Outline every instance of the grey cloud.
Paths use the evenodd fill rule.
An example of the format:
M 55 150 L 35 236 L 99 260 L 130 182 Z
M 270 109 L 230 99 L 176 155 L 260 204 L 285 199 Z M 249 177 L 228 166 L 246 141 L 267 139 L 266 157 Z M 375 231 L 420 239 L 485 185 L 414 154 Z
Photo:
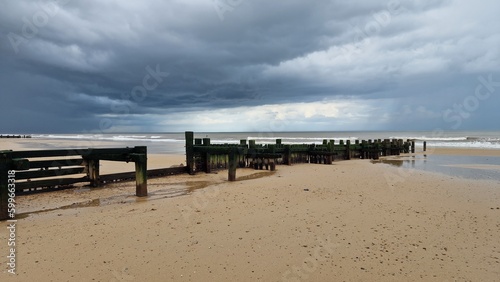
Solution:
M 117 125 L 152 129 L 148 123 L 150 116 L 204 109 L 220 109 L 241 106 L 320 101 L 326 99 L 353 97 L 357 99 L 393 99 L 389 114 L 397 114 L 407 105 L 419 105 L 433 112 L 442 112 L 473 93 L 477 76 L 491 73 L 500 80 L 498 66 L 500 55 L 498 50 L 500 25 L 495 14 L 499 7 L 495 1 L 485 1 L 480 5 L 462 1 L 303 1 L 295 0 L 277 3 L 266 1 L 242 1 L 240 5 L 225 13 L 221 22 L 210 0 L 125 2 L 118 5 L 103 1 L 60 1 L 58 7 L 48 5 L 53 1 L 5 1 L 0 12 L 0 81 L 2 85 L 1 120 L 14 115 L 21 117 L 9 125 L 2 125 L 1 131 L 31 131 L 48 132 L 98 130 L 103 116 L 114 115 Z M 135 86 L 141 86 L 148 67 L 158 66 L 170 74 L 139 102 L 129 97 Z M 490 104 L 499 101 L 494 94 L 464 126 L 486 125 L 496 127 L 488 121 L 496 114 Z M 407 123 L 417 129 L 444 122 L 436 117 L 427 119 L 414 112 L 407 117 Z M 35 26 L 35 34 L 27 36 L 22 31 L 30 30 L 25 21 L 33 23 L 36 15 L 47 14 L 46 24 Z M 377 22 L 377 13 L 390 14 L 389 22 Z M 24 40 L 17 44 L 18 54 L 11 45 L 13 34 Z M 391 7 L 397 7 L 397 12 L 390 15 Z M 401 126 L 400 122 L 394 121 L 393 126 Z

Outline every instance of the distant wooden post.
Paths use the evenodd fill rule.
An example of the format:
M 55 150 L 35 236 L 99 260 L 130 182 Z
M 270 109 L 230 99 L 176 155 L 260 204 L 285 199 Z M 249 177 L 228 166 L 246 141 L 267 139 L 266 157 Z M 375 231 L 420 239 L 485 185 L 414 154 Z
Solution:
M 348 160 L 352 159 L 351 158 L 351 150 L 350 146 L 351 144 L 350 140 L 346 140 L 346 155 L 345 159 Z
M 231 149 L 230 153 L 229 151 L 229 162 L 228 177 L 228 181 L 236 181 L 236 174 L 237 162 L 236 153 L 234 149 Z
M 366 140 L 361 140 L 361 150 L 360 155 L 362 159 L 366 159 L 367 142 Z
M 391 155 L 390 150 L 391 146 L 390 141 L 389 139 L 384 139 L 384 156 L 389 156 Z
M 379 159 L 380 151 L 380 147 L 379 147 L 380 145 L 379 140 L 374 140 L 373 147 L 373 149 L 371 158 L 376 159 L 374 160 L 378 160 Z
M 410 151 L 410 141 L 409 139 L 405 142 L 404 143 L 404 153 L 409 153 Z
M 291 149 L 290 145 L 284 145 L 284 153 L 283 158 L 284 164 L 289 165 L 293 164 L 292 163 L 291 156 Z
M 186 163 L 189 175 L 190 174 L 194 174 L 195 170 L 194 165 L 195 165 L 194 158 L 194 147 L 193 143 L 194 139 L 194 132 L 188 131 L 185 132 L 186 152 Z
M 328 152 L 325 157 L 325 164 L 329 164 L 331 165 L 333 160 L 332 159 L 333 156 L 332 155 L 333 150 L 332 149 L 332 143 L 331 145 L 332 140 L 328 140 L 327 146 L 327 150 Z
M 88 175 L 90 182 L 90 186 L 95 187 L 96 187 L 100 186 L 100 182 L 99 178 L 100 174 L 100 163 L 98 159 L 90 159 L 86 161 Z
M 282 143 L 282 139 L 276 139 L 276 145 L 281 145 Z
M 8 201 L 9 197 L 8 185 L 9 183 L 9 175 L 8 173 L 12 162 L 11 151 L 0 151 L 0 220 L 6 220 L 10 218 L 9 215 Z
M 415 153 L 415 140 L 412 140 L 411 143 L 411 153 Z
M 425 153 L 426 149 L 426 141 L 424 141 L 423 144 L 423 150 Z
M 141 146 L 139 147 L 135 147 L 134 153 L 138 155 L 135 161 L 136 179 L 136 196 L 140 197 L 144 197 L 148 195 L 147 186 L 147 146 Z
M 269 160 L 270 164 L 270 171 L 275 171 L 276 167 L 275 159 L 274 158 L 270 158 Z
M 398 139 L 393 139 L 394 147 L 395 147 L 394 150 L 394 154 L 396 155 L 400 155 L 401 151 L 400 152 L 401 148 L 400 150 L 401 147 L 398 145 L 400 144 Z

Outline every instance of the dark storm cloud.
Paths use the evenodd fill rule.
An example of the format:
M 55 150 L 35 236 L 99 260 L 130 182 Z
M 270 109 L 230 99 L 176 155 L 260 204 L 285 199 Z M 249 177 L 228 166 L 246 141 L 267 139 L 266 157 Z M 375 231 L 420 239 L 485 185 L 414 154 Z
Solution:
M 447 124 L 442 117 L 443 112 L 474 94 L 478 76 L 492 74 L 494 79 L 499 80 L 499 26 L 495 12 L 499 7 L 495 1 L 484 1 L 481 5 L 462 1 L 290 1 L 285 2 L 204 0 L 180 1 L 3 1 L 0 11 L 0 47 L 1 119 L 11 121 L 1 125 L 0 132 L 62 132 L 106 129 L 110 126 L 131 130 L 171 130 L 156 126 L 164 120 L 207 110 L 215 111 L 238 107 L 250 107 L 354 98 L 356 102 L 380 100 L 384 105 L 377 114 L 384 113 L 388 118 L 377 127 L 404 127 L 409 123 L 415 128 L 429 127 L 429 123 Z M 483 100 L 463 126 L 487 125 L 494 112 L 490 104 L 499 101 L 498 95 L 491 95 L 487 102 Z M 397 117 L 406 110 L 404 124 Z M 112 121 L 111 125 L 103 126 L 103 119 Z M 323 124 L 327 116 L 317 118 Z

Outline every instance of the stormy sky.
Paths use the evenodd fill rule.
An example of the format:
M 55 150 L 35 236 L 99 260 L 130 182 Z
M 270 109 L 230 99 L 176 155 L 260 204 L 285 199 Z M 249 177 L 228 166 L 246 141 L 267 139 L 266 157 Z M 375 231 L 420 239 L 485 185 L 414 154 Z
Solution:
M 307 1 L 213 0 L 78 1 L 74 0 L 37 1 L 29 0 L 0 0 L 0 133 L 143 132 L 204 131 L 401 130 L 498 130 L 500 98 L 500 2 L 493 0 L 352 1 L 318 0 Z

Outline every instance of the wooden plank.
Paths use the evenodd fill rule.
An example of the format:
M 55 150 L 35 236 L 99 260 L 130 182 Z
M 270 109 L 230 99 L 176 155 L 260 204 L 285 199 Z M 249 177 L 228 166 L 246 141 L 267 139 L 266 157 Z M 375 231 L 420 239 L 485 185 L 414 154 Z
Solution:
M 87 149 L 77 149 L 71 150 L 66 149 L 62 150 L 40 150 L 20 151 L 12 152 L 12 157 L 15 158 L 29 158 L 48 157 L 52 157 L 71 156 L 80 155 L 85 152 L 89 150 Z
M 70 159 L 60 159 L 52 160 L 34 161 L 30 161 L 29 164 L 30 164 L 30 168 L 47 168 L 54 167 L 75 166 L 82 166 L 84 162 L 85 161 L 81 158 L 74 158 Z
M 28 159 L 12 159 L 12 164 L 11 168 L 14 170 L 26 170 L 30 169 L 30 164 Z
M 155 177 L 173 175 L 188 173 L 187 166 L 183 166 L 181 167 L 168 168 L 158 169 L 148 170 L 148 177 Z
M 207 153 L 217 155 L 227 155 L 234 149 L 236 149 L 237 154 L 241 154 L 242 155 L 249 151 L 246 147 L 221 147 L 212 145 L 207 147 L 201 146 L 194 146 L 194 152 L 197 153 L 204 154 L 202 153 Z
M 83 167 L 79 167 L 77 168 L 59 169 L 41 170 L 31 171 L 33 170 L 27 171 L 16 172 L 16 179 L 30 179 L 39 178 L 50 177 L 68 175 L 76 174 L 80 174 L 84 172 L 85 168 Z
M 72 178 L 64 178 L 44 180 L 30 181 L 16 182 L 16 191 L 22 192 L 25 189 L 44 187 L 53 187 L 71 185 L 77 183 L 85 182 L 89 181 L 88 177 L 84 176 L 86 177 Z
M 137 153 L 137 148 L 139 147 L 135 147 L 131 148 L 127 147 L 125 148 L 97 148 L 99 149 L 92 148 L 85 150 L 82 154 L 82 156 L 105 155 L 124 155 L 133 153 Z
M 127 162 L 132 162 L 134 161 L 132 155 L 134 154 L 130 153 L 121 153 L 119 154 L 92 154 L 84 155 L 83 157 L 87 160 L 104 160 L 108 161 Z
M 167 168 L 147 170 L 147 174 L 148 178 L 161 177 L 165 176 L 182 174 L 189 173 L 186 165 L 181 167 Z M 101 175 L 100 176 L 101 183 L 107 183 L 125 181 L 135 180 L 136 175 L 134 170 L 130 172 L 118 173 L 111 174 Z
M 97 149 L 91 148 L 87 148 L 85 149 L 72 149 L 50 150 L 40 150 L 20 151 L 12 152 L 12 158 L 27 158 L 50 157 L 73 156 L 79 155 L 89 157 L 94 157 L 97 155 L 104 155 L 129 154 L 135 152 L 135 148 L 101 148 Z
M 281 158 L 282 156 L 282 154 L 272 153 L 255 153 L 253 154 L 246 154 L 247 157 L 252 158 L 273 158 L 273 159 L 277 158 Z

